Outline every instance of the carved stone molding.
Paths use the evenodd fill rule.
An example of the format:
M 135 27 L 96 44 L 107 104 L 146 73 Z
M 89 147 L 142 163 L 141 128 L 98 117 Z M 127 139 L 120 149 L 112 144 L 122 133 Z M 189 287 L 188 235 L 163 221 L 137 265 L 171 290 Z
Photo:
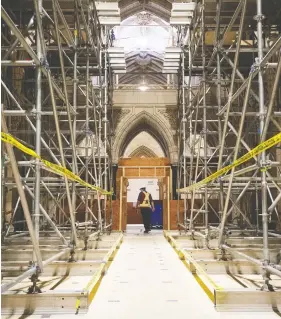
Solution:
M 153 157 L 157 157 L 157 155 L 149 148 L 145 146 L 141 146 L 139 147 L 132 152 L 129 157 L 145 157 L 149 158 Z
M 138 24 L 143 26 L 151 24 L 152 20 L 153 20 L 151 14 L 147 12 L 143 12 L 145 13 L 139 13 L 136 15 L 137 21 Z
M 121 121 L 116 131 L 113 146 L 113 162 L 117 163 L 122 151 L 132 136 L 133 132 L 137 129 L 143 128 L 144 131 L 148 129 L 153 132 L 152 133 L 159 141 L 161 145 L 166 152 L 172 163 L 177 162 L 177 146 L 175 142 L 174 137 L 170 128 L 166 121 L 165 121 L 159 116 L 143 111 L 139 113 L 134 115 L 128 116 Z
M 117 108 L 119 109 L 114 109 L 113 112 L 113 125 L 115 129 L 116 130 L 121 121 L 130 113 L 131 113 L 131 110 L 129 109 L 125 109 Z
M 158 109 L 158 113 L 159 113 L 167 120 L 170 125 L 172 130 L 177 130 L 178 126 L 177 115 L 177 110 L 175 109 L 169 108 L 165 108 L 167 109 Z

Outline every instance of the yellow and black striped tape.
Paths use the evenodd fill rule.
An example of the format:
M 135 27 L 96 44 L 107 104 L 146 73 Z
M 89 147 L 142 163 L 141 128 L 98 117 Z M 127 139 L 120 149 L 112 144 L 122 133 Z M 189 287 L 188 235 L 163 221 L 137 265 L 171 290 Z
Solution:
M 16 147 L 22 151 L 23 152 L 31 156 L 40 160 L 45 166 L 49 168 L 55 173 L 60 175 L 65 176 L 69 179 L 78 183 L 93 190 L 97 191 L 104 195 L 112 195 L 112 192 L 109 192 L 99 187 L 89 184 L 84 181 L 78 176 L 63 166 L 52 163 L 42 158 L 33 150 L 25 146 L 17 140 L 11 135 L 3 132 L 1 132 L 1 140 L 12 145 Z
M 281 142 L 281 132 L 271 138 L 265 141 L 235 161 L 231 164 L 219 170 L 213 174 L 209 176 L 203 180 L 199 182 L 182 189 L 177 189 L 178 194 L 179 193 L 183 193 L 197 189 L 198 189 L 209 183 L 214 180 L 226 173 L 233 168 L 238 166 L 247 161 L 266 150 Z

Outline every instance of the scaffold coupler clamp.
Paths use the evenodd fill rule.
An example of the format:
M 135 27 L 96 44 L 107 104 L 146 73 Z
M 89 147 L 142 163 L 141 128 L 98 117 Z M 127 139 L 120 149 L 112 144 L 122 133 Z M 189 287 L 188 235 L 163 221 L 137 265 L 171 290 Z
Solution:
M 232 233 L 231 229 L 230 231 L 229 228 L 226 227 L 224 231 L 224 238 L 227 239 L 229 238 Z
M 250 76 L 254 71 L 255 73 L 255 70 L 259 68 L 259 64 L 257 59 L 251 66 L 249 74 Z
M 219 247 L 221 251 L 221 256 L 220 260 L 225 261 L 229 260 L 227 258 L 225 247 L 224 249 L 222 244 L 221 246 L 220 244 L 220 247 Z
M 39 281 L 39 275 L 41 272 L 41 271 L 39 267 L 40 266 L 36 266 L 36 270 L 35 273 L 33 273 L 29 279 L 31 280 L 32 284 L 28 289 L 27 294 L 35 294 L 42 293 L 42 292 L 40 288 L 37 284 Z M 29 265 L 32 266 L 32 264 Z
M 260 170 L 261 172 L 265 172 L 270 169 L 271 169 L 272 166 L 271 165 L 272 162 L 270 161 L 266 161 L 264 162 L 260 162 L 260 166 L 259 164 Z
M 41 112 L 37 112 L 35 106 L 34 104 L 30 112 L 31 117 L 36 118 L 40 118 L 41 116 Z
M 195 238 L 194 229 L 191 229 L 191 239 L 194 240 L 195 240 Z
M 69 262 L 76 262 L 75 257 L 74 259 L 75 253 L 75 245 L 73 241 L 71 244 L 71 246 L 70 255 L 68 261 Z
M 97 237 L 96 241 L 101 241 L 102 240 L 101 237 L 102 234 L 100 230 L 97 235 Z
M 269 264 L 269 262 L 268 260 L 264 260 L 262 264 L 262 271 L 263 269 L 262 275 L 264 282 L 264 283 L 261 288 L 262 291 L 274 291 L 274 289 L 272 285 L 268 282 L 271 280 L 270 273 L 266 268 Z
M 46 58 L 47 57 L 42 57 L 40 60 L 40 65 L 45 68 L 45 69 L 49 71 L 50 69 L 49 63 L 48 62 Z
M 85 251 L 88 250 L 88 242 L 89 236 L 85 235 L 84 240 L 84 246 L 83 250 Z
M 252 18 L 258 22 L 264 21 L 263 20 L 267 17 L 265 15 L 261 14 L 257 15 L 256 15 Z
M 10 159 L 7 153 L 5 152 L 1 153 L 4 155 L 2 155 L 3 157 L 2 162 L 2 166 L 3 168 L 5 164 L 6 166 L 9 162 L 10 164 Z
M 210 242 L 210 233 L 209 224 L 208 226 L 205 230 L 205 242 L 206 248 L 210 249 L 209 240 Z

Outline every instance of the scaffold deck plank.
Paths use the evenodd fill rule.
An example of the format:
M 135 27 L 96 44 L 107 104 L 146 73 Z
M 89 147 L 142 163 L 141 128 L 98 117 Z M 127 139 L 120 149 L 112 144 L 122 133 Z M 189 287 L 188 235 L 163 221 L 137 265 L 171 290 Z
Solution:
M 30 279 L 26 279 L 16 284 L 2 295 L 1 312 L 3 318 L 10 318 L 14 316 L 18 318 L 23 314 L 28 315 L 37 314 L 35 315 L 58 314 L 74 314 L 78 309 L 80 314 L 86 313 L 100 284 L 101 280 L 108 269 L 119 248 L 122 241 L 123 235 L 119 233 L 119 237 L 115 237 L 110 249 L 102 251 L 96 250 L 99 255 L 104 254 L 100 260 L 81 260 L 70 262 L 67 259 L 51 263 L 44 268 L 42 273 L 39 277 L 37 285 L 41 292 L 37 294 L 27 294 L 28 289 L 31 285 Z M 6 274 L 2 283 L 7 284 L 15 278 L 15 276 L 23 272 L 22 266 L 19 266 L 19 261 L 4 261 L 5 273 L 2 266 L 2 275 Z M 90 249 L 89 253 L 93 255 L 95 251 Z M 78 255 L 83 253 L 78 248 Z M 108 243 L 111 236 L 106 237 Z M 25 266 L 27 262 L 22 262 Z
M 217 312 L 212 302 L 198 284 L 193 275 L 189 272 L 160 232 L 153 231 L 151 235 L 138 234 L 140 235 L 128 234 L 124 237 L 124 241 L 117 255 L 102 282 L 91 305 L 87 314 L 80 312 L 78 316 L 73 313 L 68 315 L 49 313 L 48 318 L 54 319 L 83 317 L 84 318 L 97 318 L 101 319 L 118 318 L 127 319 L 154 318 L 169 319 L 176 316 L 183 316 L 187 315 L 192 318 L 201 319 L 205 318 L 214 319 L 277 319 L 278 317 L 273 311 L 269 312 L 228 312 Z M 42 318 L 42 316 L 37 316 L 33 315 L 28 318 Z M 9 316 L 10 319 L 20 318 L 17 316 Z M 65 283 L 65 289 L 68 283 Z
M 218 259 L 216 255 L 211 254 L 212 250 L 205 247 L 205 249 L 198 249 L 199 253 L 195 259 L 189 252 L 195 252 L 197 249 L 186 249 L 182 248 L 182 240 L 180 236 L 171 236 L 169 232 L 164 232 L 165 236 L 180 258 L 187 267 L 202 288 L 214 303 L 216 310 L 221 311 L 260 311 L 265 312 L 274 309 L 278 312 L 281 307 L 281 294 L 280 283 L 281 281 L 279 276 L 271 275 L 269 284 L 271 287 L 269 292 L 264 287 L 264 281 L 262 276 L 263 272 L 261 266 L 245 259 L 246 254 L 241 260 L 237 259 L 233 259 L 232 252 L 224 256 L 225 260 Z M 183 242 L 192 245 L 192 240 L 187 240 L 183 235 Z M 259 241 L 259 238 L 249 238 L 254 243 Z M 235 242 L 244 242 L 242 238 L 235 238 Z M 247 238 L 243 239 L 247 242 Z
M 180 260 L 176 258 L 172 249 L 164 239 L 162 235 L 156 235 L 152 234 L 147 236 L 143 235 L 129 235 L 124 237 L 124 242 L 118 255 L 103 282 L 86 316 L 88 318 L 95 316 L 102 319 L 114 317 L 127 319 L 132 318 L 159 318 L 166 319 L 178 316 L 189 316 L 193 318 L 221 318 L 228 319 L 232 318 L 247 319 L 261 318 L 272 319 L 278 317 L 273 312 L 259 313 L 255 312 L 251 313 L 221 313 L 217 312 L 212 303 L 191 274 L 187 270 Z

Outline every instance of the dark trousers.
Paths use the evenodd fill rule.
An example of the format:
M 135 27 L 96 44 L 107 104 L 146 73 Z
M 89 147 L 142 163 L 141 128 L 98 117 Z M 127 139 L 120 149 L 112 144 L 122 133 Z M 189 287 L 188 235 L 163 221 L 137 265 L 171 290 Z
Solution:
M 145 231 L 149 231 L 150 230 L 151 220 L 151 208 L 141 208 L 141 212 L 143 220 L 144 228 L 145 226 Z

